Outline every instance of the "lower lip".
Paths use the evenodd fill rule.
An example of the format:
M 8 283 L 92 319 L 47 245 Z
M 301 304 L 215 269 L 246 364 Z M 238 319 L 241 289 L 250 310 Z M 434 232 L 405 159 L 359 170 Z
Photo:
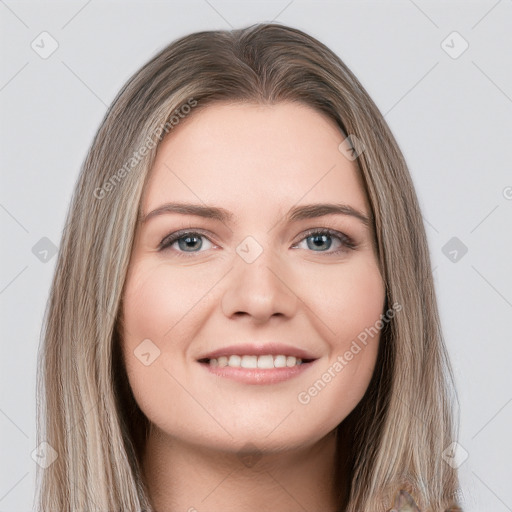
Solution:
M 291 367 L 268 369 L 251 369 L 236 367 L 224 366 L 226 367 L 212 366 L 208 363 L 198 363 L 212 374 L 247 384 L 257 384 L 261 385 L 270 384 L 274 384 L 288 380 L 305 372 L 316 362 L 312 361 Z

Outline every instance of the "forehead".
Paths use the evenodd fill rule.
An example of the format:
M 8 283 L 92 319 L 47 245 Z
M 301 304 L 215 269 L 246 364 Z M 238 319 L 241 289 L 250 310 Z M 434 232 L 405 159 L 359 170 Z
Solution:
M 345 136 L 333 120 L 309 107 L 298 103 L 282 103 L 274 105 L 236 104 L 219 103 L 211 105 L 192 113 L 184 123 L 175 127 L 161 143 L 144 192 L 141 208 L 143 214 L 168 201 L 198 202 L 220 205 L 232 211 L 253 215 L 261 215 L 262 211 L 285 210 L 298 203 L 327 202 L 343 202 L 361 210 L 367 210 L 366 194 L 355 162 L 346 158 L 338 148 Z

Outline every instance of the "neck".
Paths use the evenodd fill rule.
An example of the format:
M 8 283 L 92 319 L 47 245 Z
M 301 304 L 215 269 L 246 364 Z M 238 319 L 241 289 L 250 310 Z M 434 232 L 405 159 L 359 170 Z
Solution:
M 155 427 L 151 431 L 143 455 L 143 473 L 155 512 L 175 512 L 179 511 L 196 512 L 203 510 L 211 512 L 253 512 L 264 510 L 278 510 L 282 512 L 296 512 L 300 510 L 321 510 L 327 512 L 339 511 L 341 491 L 339 487 L 342 475 L 338 473 L 336 459 L 337 455 L 335 431 L 311 446 L 297 450 L 241 456 L 236 453 L 228 453 L 187 444 L 180 440 L 168 436 Z

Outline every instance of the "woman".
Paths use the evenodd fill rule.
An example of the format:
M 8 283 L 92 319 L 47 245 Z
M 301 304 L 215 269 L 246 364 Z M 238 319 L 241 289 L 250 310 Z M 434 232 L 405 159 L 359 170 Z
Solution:
M 130 79 L 114 101 L 98 131 L 82 169 L 68 215 L 47 312 L 42 352 L 40 440 L 48 443 L 58 456 L 40 475 L 40 510 L 253 510 L 257 509 L 342 511 L 457 511 L 458 475 L 443 455 L 455 439 L 450 398 L 452 376 L 440 328 L 427 244 L 418 203 L 404 158 L 377 107 L 345 64 L 319 41 L 294 28 L 262 23 L 242 30 L 203 32 L 184 37 L 165 48 Z

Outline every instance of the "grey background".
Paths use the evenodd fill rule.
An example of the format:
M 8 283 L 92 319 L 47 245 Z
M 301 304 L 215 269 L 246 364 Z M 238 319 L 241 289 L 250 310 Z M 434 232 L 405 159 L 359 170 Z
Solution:
M 200 30 L 239 28 L 256 22 L 273 20 L 302 29 L 324 42 L 346 62 L 379 106 L 406 156 L 418 193 L 427 229 L 445 338 L 455 372 L 461 419 L 458 454 L 461 480 L 466 511 L 512 511 L 510 424 L 512 420 L 511 354 L 512 278 L 510 269 L 512 209 L 511 133 L 512 115 L 512 1 L 444 2 L 413 0 L 379 2 L 275 1 L 239 2 L 197 0 L 186 2 L 109 2 L 105 1 L 23 2 L 0 0 L 2 64 L 0 74 L 1 134 L 1 168 L 0 221 L 2 244 L 0 295 L 2 328 L 0 388 L 0 512 L 31 510 L 36 466 L 30 455 L 36 447 L 35 414 L 36 361 L 41 323 L 55 262 L 52 246 L 58 246 L 71 193 L 82 161 L 108 105 L 129 76 L 165 45 L 181 35 Z M 39 35 L 46 30 L 58 43 L 58 49 L 45 60 L 31 48 L 31 42 L 49 50 L 51 41 Z M 456 30 L 470 46 L 458 58 L 448 55 L 463 49 L 462 40 L 448 36 Z

